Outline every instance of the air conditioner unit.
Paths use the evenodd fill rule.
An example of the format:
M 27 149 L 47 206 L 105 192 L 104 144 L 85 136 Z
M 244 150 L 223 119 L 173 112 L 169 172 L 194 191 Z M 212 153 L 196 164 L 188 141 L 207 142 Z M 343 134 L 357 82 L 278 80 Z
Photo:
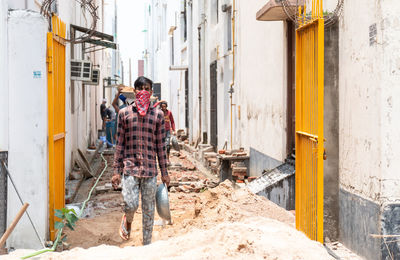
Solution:
M 89 85 L 99 85 L 100 71 L 100 69 L 92 69 L 92 74 L 91 79 L 92 80 L 83 82 L 84 84 Z
M 92 78 L 92 65 L 91 61 L 85 60 L 71 60 L 71 78 L 72 80 L 81 81 L 92 81 L 91 76 Z

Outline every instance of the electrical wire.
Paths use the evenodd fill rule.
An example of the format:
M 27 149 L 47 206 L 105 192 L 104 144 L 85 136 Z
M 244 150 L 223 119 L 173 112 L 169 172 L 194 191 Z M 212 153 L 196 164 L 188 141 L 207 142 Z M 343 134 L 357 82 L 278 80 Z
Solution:
M 97 26 L 97 21 L 99 18 L 97 14 L 98 7 L 96 4 L 95 0 L 74 0 L 80 4 L 85 18 L 86 20 L 86 13 L 87 11 L 92 18 L 91 25 L 88 30 L 79 37 L 75 37 L 74 39 L 66 39 L 66 41 L 72 43 L 77 44 L 82 43 L 86 41 L 91 38 L 94 34 Z M 53 14 L 53 8 L 54 4 L 57 4 L 57 0 L 43 0 L 40 11 L 40 13 L 48 19 L 50 31 L 52 31 L 52 26 L 51 21 Z
M 305 22 L 309 21 L 312 19 L 311 15 L 300 15 L 295 12 L 300 8 L 299 1 L 299 0 L 296 1 L 296 5 L 294 7 L 289 1 L 291 0 L 281 0 L 281 3 L 284 11 L 286 15 L 289 19 L 295 23 L 296 27 L 298 27 L 300 23 L 299 22 L 299 18 L 304 19 Z M 343 12 L 344 0 L 338 0 L 336 7 L 332 13 L 328 15 L 324 15 L 324 28 L 328 28 L 336 23 Z M 295 10 L 294 12 L 291 10 Z
M 3 160 L 1 160 L 1 162 L 13 186 L 20 201 L 22 205 L 24 205 L 24 201 L 23 201 L 21 196 L 17 189 L 17 188 L 14 182 L 8 169 L 8 168 Z M 28 218 L 34 230 L 36 235 L 43 247 L 45 246 L 43 241 L 45 240 L 41 238 L 38 232 L 36 227 L 33 222 L 27 208 L 26 213 Z

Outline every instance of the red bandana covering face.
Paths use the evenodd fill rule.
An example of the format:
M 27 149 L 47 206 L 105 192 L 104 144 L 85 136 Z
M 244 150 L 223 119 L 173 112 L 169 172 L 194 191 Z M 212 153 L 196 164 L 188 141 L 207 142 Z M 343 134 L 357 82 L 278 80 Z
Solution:
M 146 91 L 147 90 L 143 90 L 136 93 L 136 106 L 140 115 L 141 116 L 145 116 L 149 107 L 150 103 L 150 92 Z

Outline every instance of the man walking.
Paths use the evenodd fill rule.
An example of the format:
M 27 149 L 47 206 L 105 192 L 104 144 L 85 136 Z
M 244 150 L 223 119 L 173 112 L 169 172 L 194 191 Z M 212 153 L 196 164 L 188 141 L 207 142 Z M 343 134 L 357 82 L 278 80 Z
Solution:
M 141 192 L 142 212 L 143 246 L 151 243 L 154 220 L 155 198 L 157 178 L 157 172 L 156 157 L 157 157 L 162 177 L 162 181 L 168 186 L 170 181 L 167 170 L 167 163 L 165 143 L 166 134 L 165 129 L 164 114 L 160 109 L 150 106 L 150 97 L 152 93 L 152 81 L 144 77 L 139 77 L 134 83 L 136 98 L 135 102 L 131 105 L 125 108 L 121 109 L 118 115 L 117 140 L 114 162 L 114 174 L 112 180 L 113 187 L 116 188 L 120 184 L 122 175 L 122 192 L 124 203 L 124 213 L 121 223 L 119 233 L 122 239 L 128 240 L 130 236 L 131 226 L 134 214 L 138 208 L 139 202 L 139 194 Z
M 175 135 L 175 125 L 174 118 L 171 111 L 169 110 L 168 109 L 168 103 L 165 101 L 161 101 L 161 110 L 163 111 L 164 115 L 165 126 L 166 134 L 166 139 L 167 157 L 167 161 L 169 166 L 170 164 L 169 158 L 170 154 L 170 150 L 171 134 L 174 135 Z

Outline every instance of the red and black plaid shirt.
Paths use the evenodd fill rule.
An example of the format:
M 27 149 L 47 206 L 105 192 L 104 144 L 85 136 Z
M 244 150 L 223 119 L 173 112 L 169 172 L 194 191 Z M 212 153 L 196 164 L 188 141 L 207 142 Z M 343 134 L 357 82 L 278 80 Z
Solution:
M 153 177 L 157 176 L 156 156 L 157 156 L 162 176 L 168 175 L 167 168 L 167 163 L 165 141 L 166 135 L 164 117 L 164 113 L 159 109 L 150 106 L 147 113 L 144 117 L 140 116 L 134 103 L 133 105 L 120 110 L 118 115 L 117 138 L 114 162 L 114 172 L 118 174 L 125 173 L 123 174 L 139 177 Z

